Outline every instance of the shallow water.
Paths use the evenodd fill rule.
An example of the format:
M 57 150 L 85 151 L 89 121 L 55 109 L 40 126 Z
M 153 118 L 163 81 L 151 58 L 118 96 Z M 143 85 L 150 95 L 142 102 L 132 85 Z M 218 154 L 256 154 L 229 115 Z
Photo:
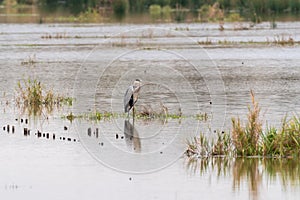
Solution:
M 218 24 L 205 24 L 117 25 L 91 24 L 87 25 L 53 24 L 47 25 L 25 24 L 0 24 L 0 40 L 1 70 L 0 79 L 1 99 L 0 138 L 2 150 L 0 154 L 1 165 L 0 196 L 14 199 L 25 198 L 68 199 L 92 199 L 104 197 L 114 199 L 126 198 L 141 199 L 195 199 L 201 197 L 216 199 L 222 197 L 226 199 L 300 199 L 299 165 L 294 163 L 281 164 L 282 168 L 276 168 L 278 163 L 266 164 L 263 160 L 243 161 L 229 160 L 221 171 L 208 161 L 206 170 L 202 170 L 198 163 L 189 166 L 182 154 L 185 148 L 185 141 L 201 131 L 212 136 L 214 130 L 229 130 L 231 116 L 239 116 L 245 120 L 250 97 L 249 90 L 253 90 L 262 108 L 262 119 L 269 124 L 280 126 L 281 119 L 285 116 L 299 113 L 300 53 L 299 45 L 289 46 L 263 45 L 208 45 L 203 48 L 196 43 L 209 39 L 213 41 L 266 41 L 282 35 L 286 37 L 291 36 L 295 41 L 299 40 L 300 22 L 278 24 L 276 29 L 269 29 L 269 23 L 260 24 L 252 30 L 234 31 L 235 24 L 225 24 L 225 31 L 218 31 Z M 186 118 L 180 120 L 176 119 L 149 121 L 138 120 L 133 123 L 122 117 L 97 122 L 89 120 L 77 119 L 71 122 L 60 117 L 71 112 L 78 114 L 88 113 L 94 110 L 123 113 L 123 94 L 129 84 L 137 77 L 147 83 L 141 91 L 138 108 L 149 104 L 155 111 L 160 112 L 162 103 L 173 114 L 182 113 Z M 41 117 L 28 117 L 15 106 L 14 101 L 17 82 L 29 77 L 39 79 L 46 86 L 57 92 L 76 98 L 73 107 L 56 108 L 51 114 L 44 111 Z M 200 113 L 207 113 L 209 117 L 207 122 L 195 120 L 193 116 Z M 24 128 L 31 129 L 30 135 L 24 136 Z M 241 170 L 246 175 L 236 176 L 237 170 Z M 290 171 L 295 176 L 287 176 L 286 171 Z M 270 174 L 272 166 L 277 174 Z M 48 35 L 55 37 L 50 39 L 42 38 Z M 33 64 L 25 64 L 30 60 L 34 60 Z M 255 190 L 252 179 L 257 183 Z M 7 125 L 11 128 L 8 134 Z M 16 128 L 12 134 L 12 126 Z

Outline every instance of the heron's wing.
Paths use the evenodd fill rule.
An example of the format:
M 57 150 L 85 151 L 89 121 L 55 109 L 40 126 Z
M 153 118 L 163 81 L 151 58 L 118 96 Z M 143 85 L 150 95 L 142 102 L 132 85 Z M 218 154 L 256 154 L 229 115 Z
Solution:
M 133 86 L 129 86 L 126 91 L 126 92 L 124 96 L 124 108 L 126 113 L 128 110 L 129 105 L 130 107 L 129 102 L 132 97 L 134 89 Z

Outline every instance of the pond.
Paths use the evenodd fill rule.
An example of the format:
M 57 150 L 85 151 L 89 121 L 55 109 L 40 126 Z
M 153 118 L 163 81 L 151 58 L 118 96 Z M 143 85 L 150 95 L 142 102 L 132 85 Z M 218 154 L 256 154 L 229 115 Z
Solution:
M 291 159 L 243 158 L 221 158 L 188 160 L 183 154 L 186 148 L 186 141 L 202 132 L 212 138 L 216 136 L 215 132 L 229 131 L 231 127 L 231 117 L 238 117 L 245 121 L 250 101 L 250 90 L 253 90 L 262 109 L 262 120 L 267 124 L 279 127 L 284 116 L 290 117 L 299 113 L 300 107 L 300 68 L 300 51 L 299 46 L 300 22 L 278 23 L 276 29 L 270 29 L 270 23 L 262 23 L 250 28 L 249 24 L 229 23 L 224 25 L 225 30 L 220 32 L 218 24 L 157 24 L 153 25 L 113 24 L 1 24 L 0 41 L 1 68 L 0 79 L 0 135 L 1 149 L 0 153 L 1 167 L 0 193 L 7 199 L 31 198 L 58 199 L 94 199 L 99 198 L 124 199 L 195 199 L 201 197 L 212 199 L 300 199 L 300 178 L 299 161 Z M 37 116 L 28 115 L 28 110 L 20 109 L 16 102 L 18 81 L 39 80 L 43 86 L 50 89 L 55 93 L 74 98 L 72 106 L 65 105 L 41 110 Z M 141 90 L 136 107 L 139 111 L 144 109 L 170 116 L 151 120 L 142 118 L 132 119 L 123 114 L 123 97 L 126 89 L 138 77 L 145 83 Z M 78 116 L 90 116 L 97 111 L 101 113 L 110 113 L 114 116 L 99 119 Z M 237 30 L 245 25 L 250 30 Z M 78 118 L 69 120 L 70 113 Z M 204 114 L 207 118 L 201 118 Z

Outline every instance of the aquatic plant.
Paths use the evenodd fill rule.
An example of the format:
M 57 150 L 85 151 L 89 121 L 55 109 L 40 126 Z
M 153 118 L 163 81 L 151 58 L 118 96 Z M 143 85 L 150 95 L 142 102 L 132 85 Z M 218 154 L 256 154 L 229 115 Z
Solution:
M 258 154 L 259 146 L 259 137 L 262 133 L 262 123 L 260 119 L 259 118 L 260 108 L 257 101 L 255 99 L 253 91 L 250 92 L 251 95 L 252 105 L 248 107 L 248 120 L 246 126 L 243 126 L 239 118 L 232 118 L 232 139 L 236 153 L 239 156 L 245 156 L 256 155 Z
M 175 27 L 175 31 L 189 31 L 190 30 L 189 27 Z
M 187 140 L 187 148 L 185 152 L 185 153 L 188 157 L 197 156 L 203 157 L 207 157 L 211 155 L 211 149 L 209 143 L 210 145 L 208 138 L 202 133 L 200 133 L 199 137 L 195 137 L 191 140 Z
M 28 111 L 28 114 L 39 115 L 41 114 L 43 108 L 44 108 L 48 109 L 46 110 L 51 113 L 55 105 L 58 106 L 65 102 L 65 104 L 69 105 L 72 104 L 72 103 L 74 99 L 70 97 L 65 97 L 58 94 L 55 94 L 53 90 L 49 89 L 47 89 L 42 85 L 40 81 L 36 80 L 37 79 L 31 80 L 30 78 L 27 80 L 23 80 L 23 82 L 19 81 L 17 84 L 16 93 L 16 104 L 24 110 L 22 111 Z
M 63 39 L 72 38 L 65 33 L 63 33 L 49 34 L 48 33 L 46 34 L 41 36 L 42 39 Z
M 220 133 L 220 131 L 217 135 L 217 138 L 215 142 L 213 143 L 212 148 L 212 155 L 216 155 L 221 156 L 226 155 L 230 155 L 232 151 L 232 140 L 229 134 L 224 132 Z
M 29 55 L 28 59 L 23 60 L 21 63 L 21 65 L 33 65 L 38 62 L 36 60 L 36 55 L 35 54 L 30 56 Z
M 261 148 L 262 150 L 262 154 L 265 156 L 270 156 L 275 157 L 273 156 L 286 157 L 299 157 L 300 153 L 300 122 L 299 117 L 295 116 L 287 122 L 286 117 L 283 120 L 281 129 L 279 130 L 274 127 L 272 127 L 268 128 L 266 132 L 262 136 L 262 144 Z
M 278 35 L 271 39 L 267 38 L 266 41 L 255 41 L 251 40 L 247 41 L 232 41 L 224 39 L 225 40 L 219 40 L 213 41 L 209 38 L 206 38 L 206 40 L 202 40 L 198 41 L 198 44 L 201 45 L 216 45 L 214 44 L 223 45 L 277 45 L 284 46 L 288 45 L 290 46 L 298 44 L 300 44 L 300 42 L 296 40 L 291 36 Z M 234 30 L 246 30 L 250 28 L 246 27 L 240 26 L 242 27 L 235 27 Z
M 250 156 L 277 157 L 289 157 L 300 158 L 300 121 L 299 117 L 295 116 L 288 120 L 284 118 L 280 129 L 270 126 L 264 132 L 262 128 L 263 124 L 259 116 L 261 108 L 255 99 L 254 94 L 251 90 L 251 96 L 252 102 L 248 109 L 247 122 L 246 120 L 245 126 L 239 118 L 232 118 L 232 127 L 230 133 L 223 132 L 217 134 L 217 140 L 209 140 L 208 137 L 201 133 L 199 137 L 196 137 L 187 142 L 187 147 L 186 154 L 188 157 L 199 156 L 201 157 L 206 156 L 224 156 L 246 157 Z
M 208 119 L 208 114 L 205 112 L 203 113 L 196 114 L 195 118 L 200 121 L 207 121 Z
M 274 38 L 273 43 L 275 44 L 283 46 L 288 45 L 294 45 L 295 43 L 294 39 L 290 36 L 286 37 L 285 35 L 278 35 Z
M 209 38 L 205 38 L 207 39 L 203 41 L 198 41 L 198 44 L 201 45 L 212 45 L 213 43 Z

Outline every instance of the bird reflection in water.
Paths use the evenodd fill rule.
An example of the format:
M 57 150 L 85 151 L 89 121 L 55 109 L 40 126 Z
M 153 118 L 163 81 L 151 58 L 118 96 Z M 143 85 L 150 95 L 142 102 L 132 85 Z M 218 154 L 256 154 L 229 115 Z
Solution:
M 138 132 L 137 131 L 134 126 L 134 120 L 132 125 L 128 119 L 124 121 L 124 130 L 125 140 L 128 147 L 129 148 L 133 150 L 133 151 L 138 153 L 141 152 L 141 143 Z

